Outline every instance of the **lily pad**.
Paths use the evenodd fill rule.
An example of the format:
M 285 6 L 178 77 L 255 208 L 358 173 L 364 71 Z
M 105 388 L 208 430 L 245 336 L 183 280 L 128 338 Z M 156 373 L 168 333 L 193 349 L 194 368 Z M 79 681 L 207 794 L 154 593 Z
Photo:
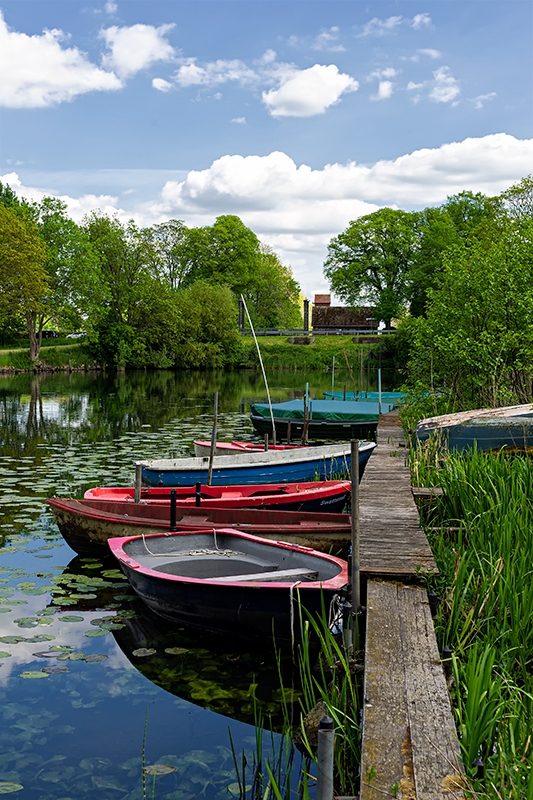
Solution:
M 19 677 L 27 679 L 36 679 L 41 678 L 48 677 L 48 674 L 41 671 L 25 671 L 19 675 Z
M 70 672 L 70 668 L 65 666 L 59 667 L 60 666 L 55 666 L 53 667 L 44 667 L 41 671 L 47 674 L 63 673 L 67 673 Z
M 0 794 L 6 794 L 15 792 L 20 791 L 24 788 L 21 784 L 10 782 L 0 782 Z
M 152 655 L 156 653 L 157 652 L 155 649 L 151 648 L 139 648 L 135 650 L 134 650 L 132 654 L 137 657 L 147 657 Z
M 63 622 L 83 622 L 84 618 L 81 616 L 72 615 L 69 615 L 65 616 L 59 617 L 59 620 Z
M 96 637 L 106 635 L 111 631 L 108 630 L 99 628 L 93 630 L 87 631 L 83 634 L 87 637 Z
M 100 661 L 108 658 L 108 656 L 104 654 L 90 654 L 92 655 L 85 656 L 83 660 L 87 662 L 88 663 L 92 663 Z
M 170 774 L 177 771 L 177 768 L 169 765 L 156 764 L 144 768 L 144 773 L 148 775 L 154 775 L 159 776 L 163 775 Z
M 0 651 L 0 658 L 6 658 L 11 656 L 11 653 L 10 653 L 6 651 Z
M 165 653 L 173 655 L 180 655 L 190 651 L 186 648 L 176 647 L 173 647 L 169 648 L 165 648 Z

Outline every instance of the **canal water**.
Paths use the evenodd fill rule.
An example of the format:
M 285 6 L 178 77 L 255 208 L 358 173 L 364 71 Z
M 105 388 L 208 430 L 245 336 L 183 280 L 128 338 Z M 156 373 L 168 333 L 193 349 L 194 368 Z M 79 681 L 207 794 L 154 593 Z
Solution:
M 171 800 L 240 797 L 233 756 L 242 768 L 244 752 L 246 763 L 245 784 L 251 783 L 257 719 L 272 720 L 273 729 L 280 729 L 284 697 L 292 711 L 297 708 L 298 689 L 289 654 L 277 654 L 268 642 L 258 648 L 240 640 L 223 639 L 164 623 L 137 601 L 113 558 L 77 557 L 62 538 L 44 501 L 52 495 L 82 498 L 85 489 L 99 485 L 133 486 L 135 460 L 193 455 L 193 439 L 211 437 L 214 393 L 218 392 L 218 439 L 254 439 L 248 403 L 267 399 L 260 372 L 196 373 L 162 371 L 119 373 L 24 375 L 0 379 L 0 792 L 26 800 L 135 800 L 147 797 Z M 327 373 L 303 375 L 293 371 L 269 374 L 272 402 L 303 396 L 306 380 L 312 397 L 332 388 Z M 280 736 L 265 738 L 265 752 L 281 747 Z M 294 762 L 292 783 L 295 787 L 299 766 Z M 153 791 L 154 764 L 160 766 Z

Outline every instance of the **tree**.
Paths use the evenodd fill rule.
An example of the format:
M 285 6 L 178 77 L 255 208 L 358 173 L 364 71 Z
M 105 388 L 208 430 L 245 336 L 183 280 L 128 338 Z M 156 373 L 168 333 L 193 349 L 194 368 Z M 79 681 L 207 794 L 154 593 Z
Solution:
M 375 305 L 375 317 L 390 325 L 391 318 L 400 314 L 410 295 L 410 270 L 416 245 L 416 234 L 417 214 L 384 208 L 351 222 L 346 230 L 331 241 L 328 247 L 328 257 L 324 266 L 324 273 L 330 284 L 331 290 L 350 305 Z
M 143 231 L 150 243 L 156 266 L 162 278 L 168 280 L 172 289 L 176 289 L 182 284 L 188 273 L 187 261 L 183 257 L 183 245 L 188 233 L 186 226 L 181 220 L 171 220 L 155 225 Z
M 48 293 L 48 275 L 44 266 L 47 259 L 47 249 L 39 234 L 38 228 L 32 221 L 19 216 L 13 208 L 0 204 L 0 272 L 1 308 L 4 317 L 11 315 L 14 309 L 20 310 L 28 321 L 36 314 L 41 313 L 46 304 Z M 39 357 L 35 341 L 30 340 L 30 357 L 33 361 Z
M 286 329 L 301 328 L 303 324 L 302 315 L 299 304 L 300 286 L 293 278 L 291 270 L 282 264 L 277 256 L 270 247 L 262 245 L 259 263 L 252 282 L 250 283 L 244 296 L 254 325 L 263 329 Z
M 22 212 L 34 222 L 46 247 L 47 255 L 45 266 L 48 276 L 48 291 L 45 302 L 42 307 L 26 314 L 26 318 L 31 349 L 33 346 L 38 359 L 44 326 L 51 321 L 58 327 L 62 327 L 65 323 L 79 327 L 82 317 L 80 308 L 83 304 L 81 292 L 85 277 L 85 273 L 90 272 L 95 260 L 95 254 L 84 230 L 68 217 L 66 204 L 57 198 L 45 197 L 40 203 L 23 201 L 21 205 Z
M 528 175 L 512 186 L 507 190 L 501 193 L 498 199 L 501 201 L 506 212 L 513 219 L 518 222 L 529 220 L 533 219 L 533 175 Z
M 427 387 L 434 384 L 447 387 L 454 399 L 465 405 L 472 401 L 477 405 L 495 405 L 531 400 L 531 381 L 533 370 L 533 260 L 532 256 L 533 224 L 530 220 L 525 236 L 517 236 L 514 224 L 510 221 L 505 228 L 494 229 L 492 238 L 472 236 L 447 249 L 443 256 L 443 270 L 434 289 L 428 290 L 427 318 L 404 321 L 412 338 L 410 368 L 412 377 Z

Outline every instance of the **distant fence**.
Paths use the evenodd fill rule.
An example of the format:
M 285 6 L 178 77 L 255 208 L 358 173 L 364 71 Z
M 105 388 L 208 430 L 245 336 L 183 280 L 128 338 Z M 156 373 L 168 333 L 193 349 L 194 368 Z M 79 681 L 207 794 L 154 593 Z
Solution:
M 397 332 L 393 329 L 385 329 L 378 331 L 375 329 L 336 329 L 288 330 L 255 330 L 256 336 L 278 336 L 282 337 L 305 336 L 336 336 L 340 335 L 363 336 L 378 336 L 384 334 L 393 334 Z M 241 328 L 240 333 L 243 335 L 252 335 L 252 330 Z

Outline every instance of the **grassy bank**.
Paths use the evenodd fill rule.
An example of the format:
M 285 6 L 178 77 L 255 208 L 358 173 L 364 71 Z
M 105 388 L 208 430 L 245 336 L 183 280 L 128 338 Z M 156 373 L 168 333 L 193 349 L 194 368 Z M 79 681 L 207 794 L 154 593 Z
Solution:
M 30 371 L 35 368 L 39 371 L 70 369 L 75 370 L 96 368 L 97 366 L 84 345 L 67 340 L 63 343 L 59 340 L 48 340 L 42 345 L 37 366 L 31 363 L 29 351 L 29 346 L 18 346 L 8 345 L 0 348 L 0 370 L 7 371 Z

